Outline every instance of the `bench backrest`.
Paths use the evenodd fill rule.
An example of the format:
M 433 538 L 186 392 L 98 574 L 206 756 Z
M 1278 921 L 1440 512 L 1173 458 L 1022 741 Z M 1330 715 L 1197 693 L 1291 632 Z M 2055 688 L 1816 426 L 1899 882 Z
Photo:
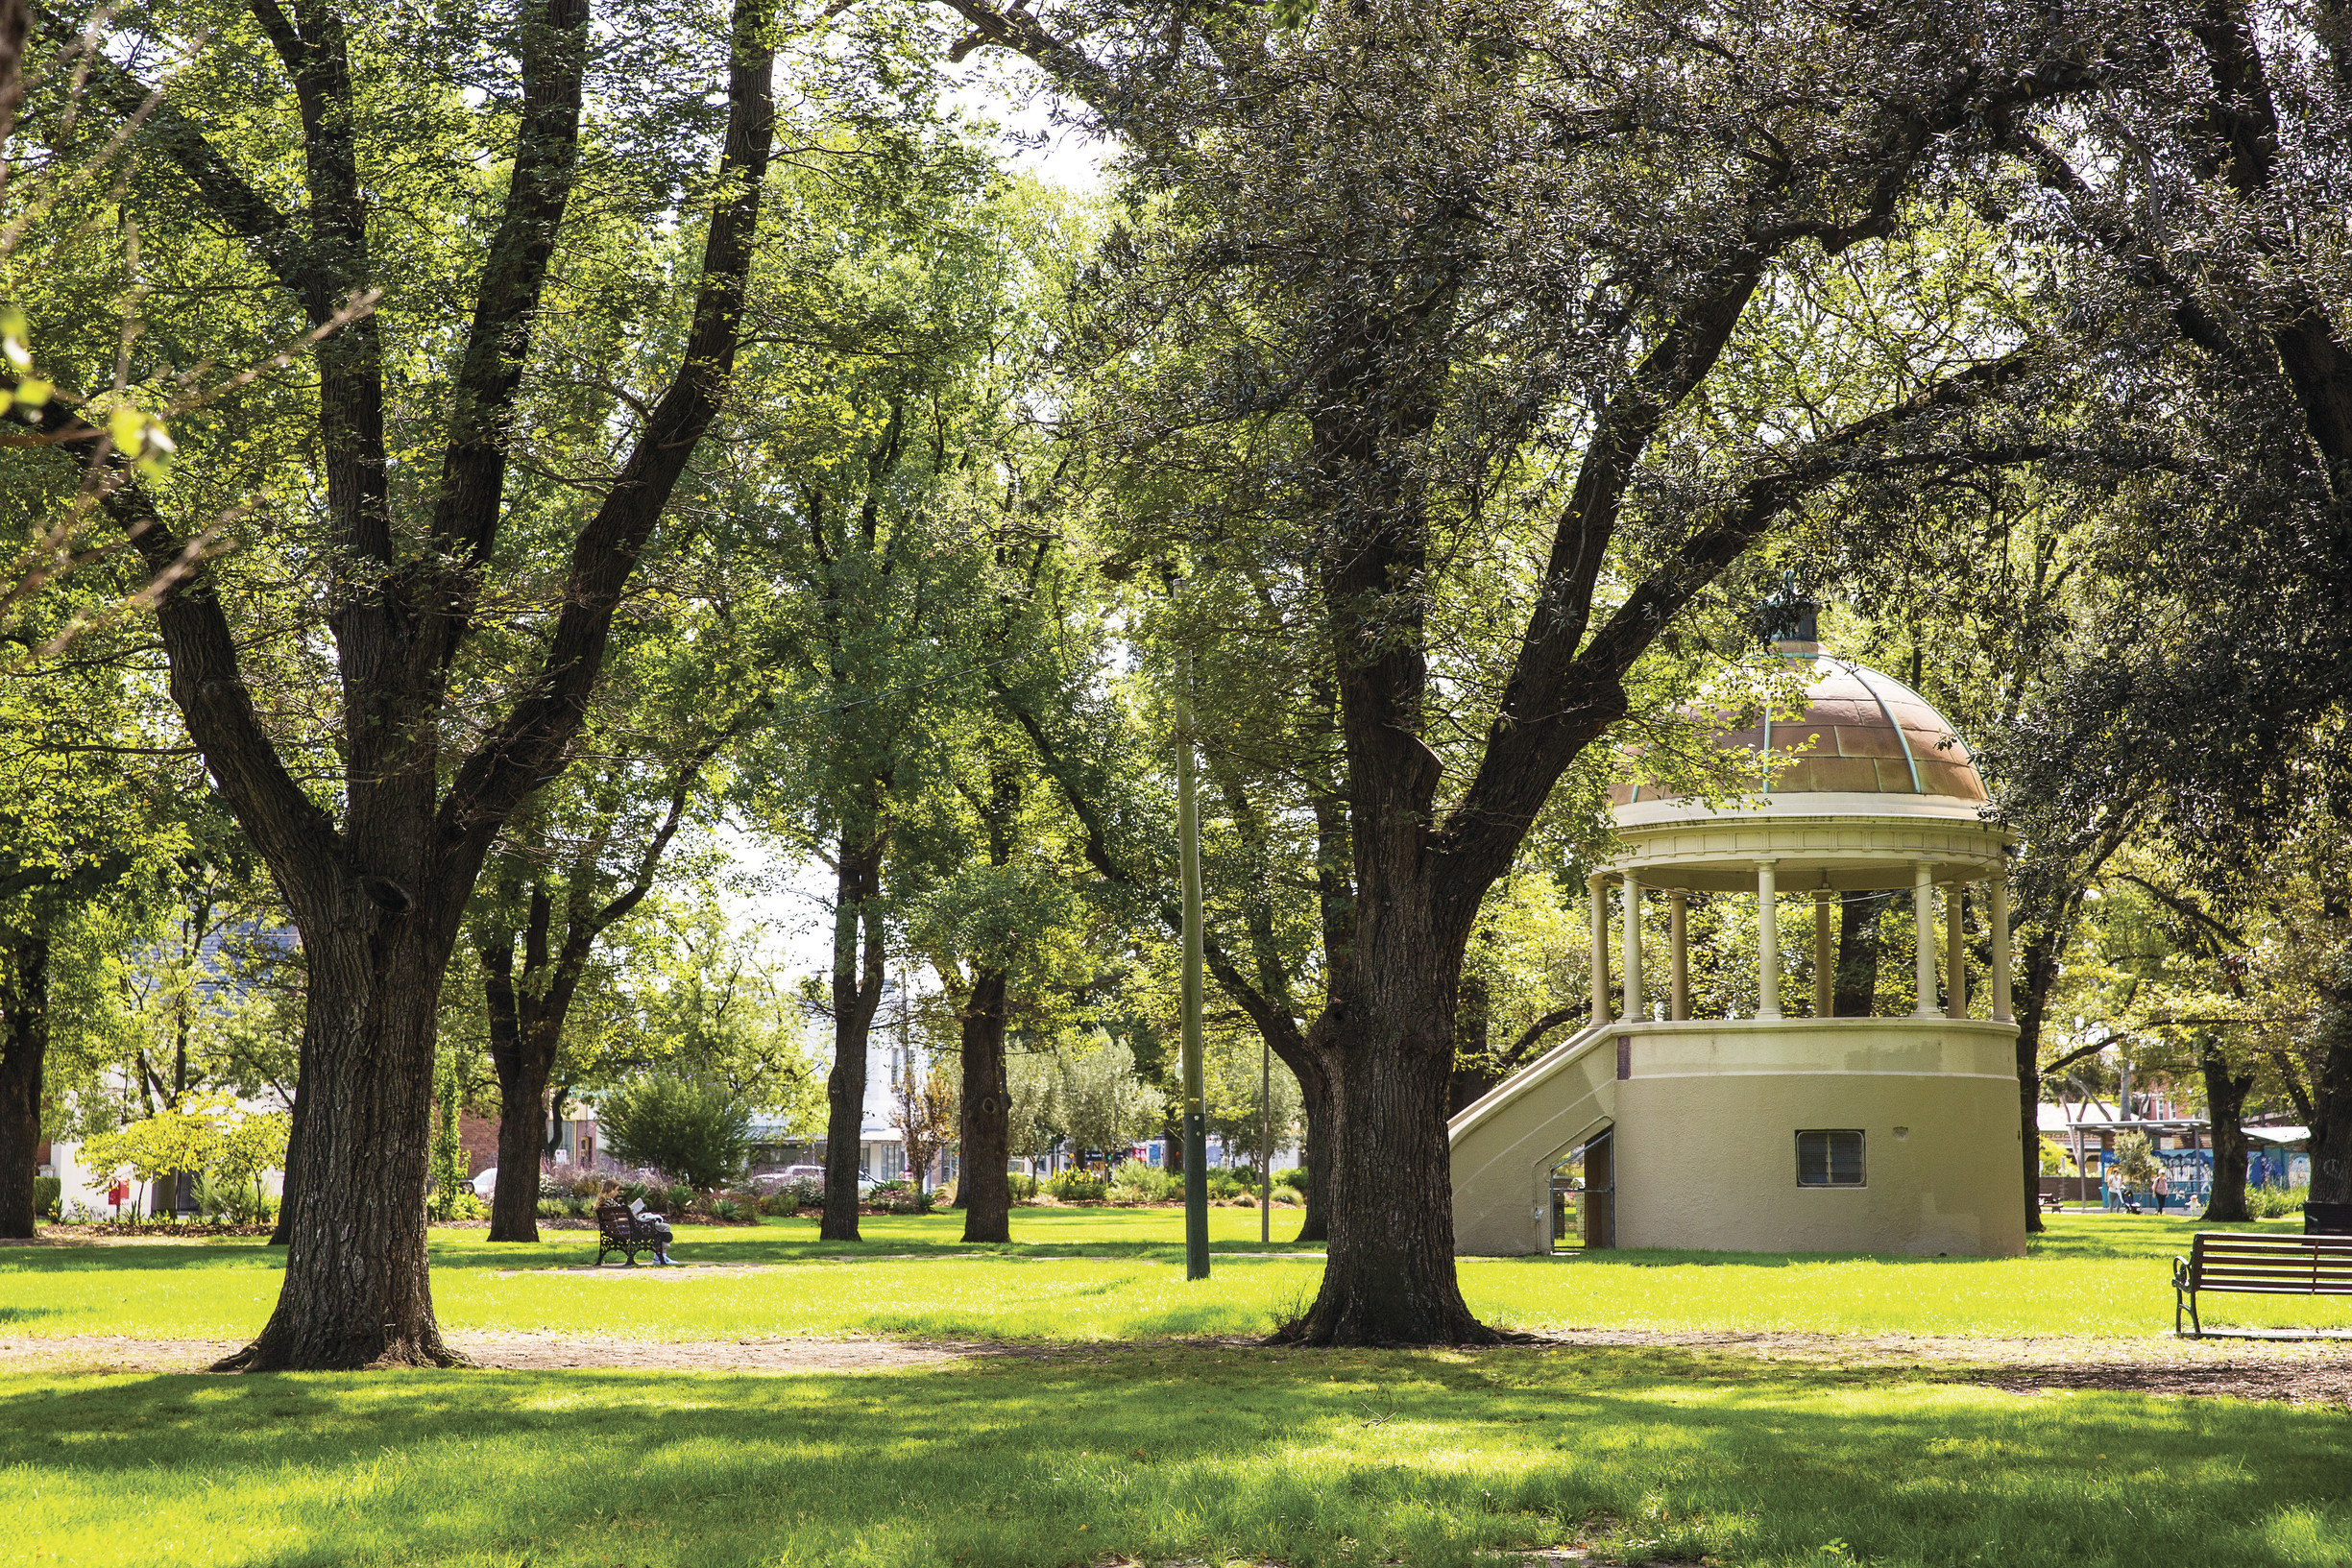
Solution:
M 2194 1236 L 2191 1259 L 2192 1280 L 2198 1291 L 2258 1293 L 2300 1293 L 2319 1295 L 2352 1295 L 2352 1237 L 2200 1231 Z

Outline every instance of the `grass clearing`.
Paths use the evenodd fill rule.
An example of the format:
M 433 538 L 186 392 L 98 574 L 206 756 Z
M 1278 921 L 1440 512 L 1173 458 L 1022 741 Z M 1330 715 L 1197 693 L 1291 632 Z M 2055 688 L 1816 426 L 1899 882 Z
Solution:
M 1663 1351 L 1294 1352 L 1115 1351 L 1058 1365 L 1004 1360 L 849 1376 L 413 1373 L 215 1378 L 84 1375 L 0 1379 L 0 1465 L 20 1561 L 72 1563 L 579 1565 L 917 1568 L 1244 1556 L 1297 1564 L 1468 1565 L 1485 1550 L 1592 1540 L 1625 1556 L 1812 1568 L 1850 1563 L 2093 1567 L 2170 1558 L 2256 1568 L 2316 1568 L 2352 1559 L 2352 1420 L 2324 1409 L 2107 1394 L 2025 1397 L 1947 1382 L 1891 1384 Z
M 870 1218 L 862 1244 L 817 1243 L 812 1221 L 774 1220 L 757 1227 L 685 1231 L 676 1250 L 683 1260 L 745 1266 L 758 1271 L 564 1273 L 594 1260 L 593 1233 L 552 1232 L 537 1246 L 490 1245 L 479 1232 L 439 1231 L 433 1237 L 436 1304 L 450 1330 L 595 1333 L 663 1340 L 780 1335 L 887 1335 L 948 1339 L 1116 1340 L 1258 1333 L 1313 1296 L 1321 1264 L 1283 1240 L 1260 1250 L 1252 1210 L 1211 1210 L 1215 1276 L 1203 1286 L 1184 1282 L 1178 1210 L 1016 1210 L 1014 1245 L 980 1249 L 961 1244 L 959 1215 Z M 1563 1258 L 1463 1259 L 1460 1275 L 1469 1305 L 1491 1322 L 1530 1331 L 1590 1328 L 2018 1338 L 2053 1335 L 2141 1338 L 2171 1332 L 2170 1256 L 2187 1249 L 2194 1219 L 2062 1215 L 2026 1258 L 1995 1260 L 1621 1251 Z M 0 1334 L 37 1338 L 85 1334 L 232 1339 L 257 1331 L 275 1301 L 282 1256 L 254 1242 L 0 1249 Z M 2352 1300 L 2210 1297 L 2211 1324 L 2352 1329 Z

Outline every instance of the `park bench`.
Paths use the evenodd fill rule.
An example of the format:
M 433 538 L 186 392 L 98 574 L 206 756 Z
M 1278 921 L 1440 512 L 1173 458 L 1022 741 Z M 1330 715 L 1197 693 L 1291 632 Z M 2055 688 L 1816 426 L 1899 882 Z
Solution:
M 2198 1293 L 2253 1293 L 2352 1297 L 2352 1236 L 2291 1235 L 2238 1232 L 2197 1232 L 2189 1258 L 2174 1258 L 2173 1278 L 2176 1293 L 2175 1333 L 2179 1336 L 2184 1308 L 2190 1324 L 2189 1337 L 2205 1337 L 2197 1315 Z
M 2304 1206 L 2305 1234 L 2342 1236 L 2352 1235 L 2352 1202 L 2307 1202 Z
M 655 1251 L 661 1243 L 648 1228 L 641 1229 L 633 1211 L 620 1204 L 606 1199 L 596 1205 L 599 1249 L 595 1266 L 600 1266 L 608 1254 L 617 1251 L 623 1254 L 626 1266 L 634 1266 L 636 1251 Z

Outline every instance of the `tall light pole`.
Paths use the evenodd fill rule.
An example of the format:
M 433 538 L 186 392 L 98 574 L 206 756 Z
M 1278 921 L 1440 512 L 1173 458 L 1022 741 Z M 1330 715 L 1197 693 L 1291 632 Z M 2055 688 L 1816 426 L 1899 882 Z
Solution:
M 1202 1025 L 1201 1022 L 1203 953 L 1201 887 L 1190 701 L 1190 653 L 1185 654 L 1176 707 L 1177 774 L 1183 920 L 1183 962 L 1181 985 L 1184 1158 L 1187 1279 L 1198 1280 L 1210 1277 L 1207 1220 Z

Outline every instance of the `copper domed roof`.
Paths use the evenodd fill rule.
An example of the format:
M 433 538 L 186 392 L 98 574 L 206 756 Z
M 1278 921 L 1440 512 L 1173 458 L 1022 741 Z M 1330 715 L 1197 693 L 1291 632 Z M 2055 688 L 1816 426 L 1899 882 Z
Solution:
M 1949 722 L 1923 698 L 1891 677 L 1846 660 L 1820 655 L 1812 643 L 1782 642 L 1775 647 L 1791 664 L 1810 663 L 1811 674 L 1804 714 L 1794 722 L 1769 715 L 1755 727 L 1720 733 L 1717 745 L 1759 753 L 1755 773 L 1763 794 L 1775 795 L 1831 792 L 1928 796 L 1982 805 L 1989 799 L 1971 756 Z M 1612 806 L 1660 802 L 1676 797 L 1658 793 L 1658 786 L 1620 782 L 1610 789 Z M 1769 749 L 1771 768 L 1767 779 L 1762 755 Z

